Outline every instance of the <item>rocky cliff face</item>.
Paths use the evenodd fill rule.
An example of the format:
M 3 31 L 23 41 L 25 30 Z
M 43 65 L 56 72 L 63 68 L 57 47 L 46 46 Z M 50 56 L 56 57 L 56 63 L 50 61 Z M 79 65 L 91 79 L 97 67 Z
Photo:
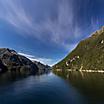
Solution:
M 78 45 L 70 54 L 57 64 L 54 67 L 54 69 L 65 69 L 80 70 L 104 70 L 104 26 L 102 29 L 97 31 L 91 35 L 92 36 L 86 39 L 81 41 Z
M 1 48 L 0 51 L 0 61 L 1 59 L 0 64 L 0 68 L 1 72 L 7 71 L 12 72 L 27 72 L 33 74 L 35 74 L 39 72 L 39 70 L 42 70 L 40 69 L 39 69 L 38 65 L 37 65 L 30 60 L 24 56 L 18 54 L 16 51 L 8 49 L 9 48 Z
M 0 73 L 6 72 L 8 70 L 6 66 L 5 67 L 0 59 Z

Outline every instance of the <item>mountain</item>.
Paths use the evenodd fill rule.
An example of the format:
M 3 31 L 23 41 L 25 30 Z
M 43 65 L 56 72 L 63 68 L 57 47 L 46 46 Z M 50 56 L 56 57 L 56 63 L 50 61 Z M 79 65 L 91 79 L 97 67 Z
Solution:
M 35 61 L 32 62 L 34 63 L 38 66 L 39 70 L 39 74 L 41 74 L 45 72 L 47 72 L 45 73 L 49 72 L 50 69 L 51 71 L 51 67 L 47 65 L 45 65 L 39 62 Z
M 20 55 L 14 50 L 13 50 L 6 48 L 0 48 L 0 73 L 8 71 L 9 72 L 21 72 L 33 74 L 39 73 L 39 72 L 44 70 L 38 68 L 40 67 L 35 63 L 30 60 L 24 56 Z
M 7 71 L 8 70 L 6 66 L 4 65 L 3 64 L 1 60 L 0 61 L 0 73 L 3 73 Z
M 104 27 L 101 28 L 101 29 L 95 32 L 89 37 L 86 39 L 81 41 L 74 50 L 70 53 L 61 61 L 55 65 L 53 67 L 54 70 L 59 69 L 61 70 L 62 69 L 80 70 L 104 70 Z

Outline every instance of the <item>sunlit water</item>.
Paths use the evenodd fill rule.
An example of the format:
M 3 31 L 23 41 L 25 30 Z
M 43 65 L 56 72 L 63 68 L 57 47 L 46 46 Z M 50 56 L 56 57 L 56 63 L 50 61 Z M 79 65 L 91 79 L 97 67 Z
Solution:
M 53 74 L 54 73 L 48 73 L 50 74 L 46 74 L 38 76 L 32 76 L 16 77 L 18 78 L 12 77 L 7 77 L 7 75 L 4 75 L 0 77 L 0 104 L 104 104 L 104 99 L 103 101 L 104 95 L 104 78 L 103 74 L 99 75 L 100 74 L 83 74 L 83 75 L 79 73 L 70 73 L 67 75 L 63 77 L 64 76 L 59 77 Z M 64 78 L 61 78 L 62 77 Z

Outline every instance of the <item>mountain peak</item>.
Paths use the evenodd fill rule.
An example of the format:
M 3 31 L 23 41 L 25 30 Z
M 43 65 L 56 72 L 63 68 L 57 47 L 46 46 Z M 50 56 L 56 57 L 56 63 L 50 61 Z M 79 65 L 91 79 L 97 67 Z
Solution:
M 91 34 L 91 37 L 94 37 L 99 35 L 103 33 L 104 31 L 104 26 L 101 26 L 103 27 L 99 30 L 98 30 Z

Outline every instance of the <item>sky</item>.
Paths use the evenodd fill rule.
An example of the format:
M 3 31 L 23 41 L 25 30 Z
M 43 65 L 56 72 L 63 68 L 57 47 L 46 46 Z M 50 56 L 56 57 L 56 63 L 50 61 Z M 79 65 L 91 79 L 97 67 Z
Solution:
M 90 36 L 91 33 L 97 30 L 103 26 L 104 24 L 104 0 L 0 0 L 0 47 L 7 47 L 15 50 L 20 54 L 24 55 L 32 60 L 36 60 L 49 65 L 53 65 L 63 58 L 76 47 L 79 42 L 84 39 Z

